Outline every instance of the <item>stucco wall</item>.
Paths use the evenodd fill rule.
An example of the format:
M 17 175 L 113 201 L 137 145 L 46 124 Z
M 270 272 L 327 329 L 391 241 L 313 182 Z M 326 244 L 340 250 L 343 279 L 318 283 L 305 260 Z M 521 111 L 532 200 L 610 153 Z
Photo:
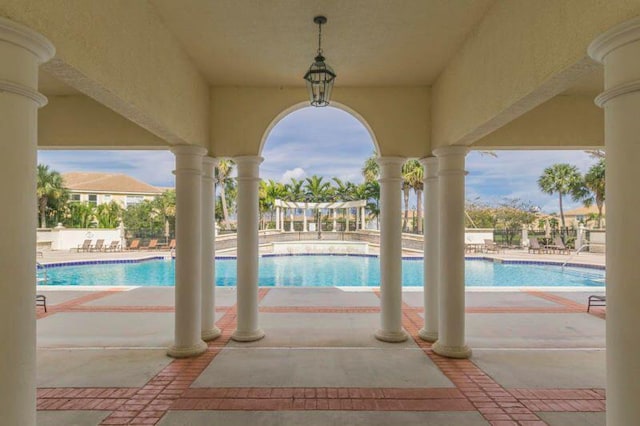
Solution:
M 5 0 L 0 3 L 0 15 L 28 26 L 49 38 L 57 50 L 55 58 L 44 66 L 51 74 L 116 111 L 170 143 L 192 143 L 206 145 L 209 134 L 209 93 L 207 84 L 175 38 L 165 27 L 147 1 L 121 0 L 97 1 L 71 0 Z
M 640 14 L 640 3 L 636 0 L 536 0 L 498 0 L 489 10 L 482 21 L 440 75 L 433 87 L 433 126 L 432 143 L 434 147 L 451 144 L 470 144 L 566 89 L 578 78 L 596 66 L 587 56 L 587 46 L 599 34 L 617 24 Z
M 336 87 L 333 94 L 334 106 L 340 107 L 352 113 L 363 122 L 373 135 L 382 155 L 401 155 L 409 157 L 421 157 L 430 153 L 429 138 L 429 110 L 430 89 L 426 87 L 394 88 L 342 88 Z M 260 153 L 261 146 L 270 129 L 289 112 L 307 105 L 308 101 L 306 90 L 302 88 L 243 88 L 213 87 L 211 91 L 211 152 L 216 156 L 256 155 Z

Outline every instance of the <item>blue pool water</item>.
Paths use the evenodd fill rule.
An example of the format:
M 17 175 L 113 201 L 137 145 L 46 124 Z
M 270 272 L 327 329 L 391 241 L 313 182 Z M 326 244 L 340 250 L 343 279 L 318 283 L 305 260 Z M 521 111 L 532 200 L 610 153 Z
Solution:
M 316 255 L 318 256 L 266 256 L 260 258 L 259 282 L 260 286 L 289 286 L 294 287 L 317 286 L 380 286 L 379 261 L 378 257 Z M 605 274 L 604 270 L 572 267 L 563 268 L 554 265 L 497 263 L 485 260 L 467 260 L 465 267 L 466 286 L 488 286 L 503 287 L 526 286 L 603 286 Z M 47 268 L 48 285 L 91 285 L 174 286 L 174 262 L 170 260 L 150 260 L 136 263 L 118 263 L 52 267 Z M 218 259 L 216 263 L 216 285 L 221 286 L 236 286 L 236 259 Z M 403 264 L 403 286 L 422 286 L 423 272 L 423 259 L 404 259 Z

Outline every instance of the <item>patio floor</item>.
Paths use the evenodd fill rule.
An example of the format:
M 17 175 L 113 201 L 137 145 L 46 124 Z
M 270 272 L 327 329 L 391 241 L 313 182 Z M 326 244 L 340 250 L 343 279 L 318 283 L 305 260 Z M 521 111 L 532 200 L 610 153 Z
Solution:
M 261 341 L 243 344 L 229 341 L 236 317 L 234 288 L 217 289 L 217 322 L 223 333 L 200 358 L 174 361 L 163 354 L 173 335 L 173 288 L 146 288 L 87 291 L 46 290 L 50 312 L 38 311 L 38 425 L 156 424 L 161 425 L 330 425 L 338 423 L 353 425 L 605 425 L 605 313 L 601 308 L 586 314 L 586 293 L 530 291 L 467 292 L 467 336 L 474 353 L 470 360 L 451 360 L 437 356 L 416 335 L 422 324 L 422 292 L 404 292 L 404 326 L 412 338 L 401 344 L 382 343 L 373 338 L 379 319 L 379 298 L 376 290 L 352 291 L 336 288 L 260 289 L 261 325 L 267 336 Z

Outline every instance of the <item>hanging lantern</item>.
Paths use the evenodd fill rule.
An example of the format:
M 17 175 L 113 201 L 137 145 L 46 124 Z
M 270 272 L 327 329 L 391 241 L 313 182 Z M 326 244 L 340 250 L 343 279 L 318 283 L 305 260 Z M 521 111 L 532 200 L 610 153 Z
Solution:
M 318 48 L 317 55 L 314 60 L 309 69 L 304 76 L 309 94 L 311 106 L 320 107 L 329 105 L 332 90 L 336 75 L 332 68 L 325 63 L 325 59 L 322 53 L 321 42 L 321 26 L 327 22 L 327 18 L 323 16 L 316 16 L 313 21 L 319 26 Z

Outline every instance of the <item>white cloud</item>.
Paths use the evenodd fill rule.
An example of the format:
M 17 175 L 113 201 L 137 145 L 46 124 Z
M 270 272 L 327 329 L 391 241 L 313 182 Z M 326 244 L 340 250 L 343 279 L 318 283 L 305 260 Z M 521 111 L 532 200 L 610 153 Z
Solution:
M 279 182 L 286 183 L 290 182 L 292 178 L 299 180 L 305 177 L 307 175 L 306 174 L 305 170 L 299 167 L 297 167 L 291 170 L 286 170 L 283 174 Z

